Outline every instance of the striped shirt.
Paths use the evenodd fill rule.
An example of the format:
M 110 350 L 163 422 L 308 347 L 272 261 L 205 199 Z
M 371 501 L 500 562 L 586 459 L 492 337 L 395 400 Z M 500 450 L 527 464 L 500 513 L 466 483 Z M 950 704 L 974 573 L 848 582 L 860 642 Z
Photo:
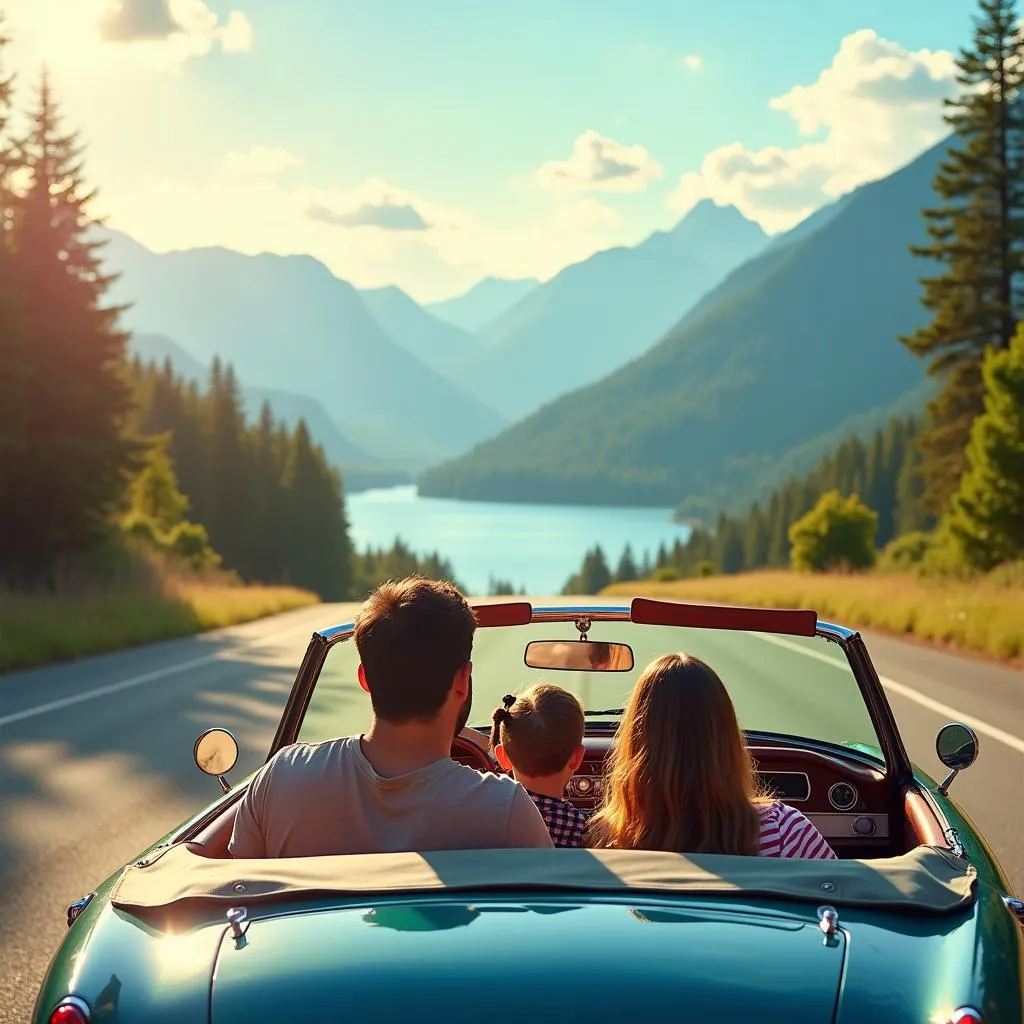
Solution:
M 760 856 L 769 857 L 819 859 L 836 859 L 836 855 L 824 838 L 811 821 L 799 811 L 779 801 L 776 801 L 758 808 L 760 819 Z

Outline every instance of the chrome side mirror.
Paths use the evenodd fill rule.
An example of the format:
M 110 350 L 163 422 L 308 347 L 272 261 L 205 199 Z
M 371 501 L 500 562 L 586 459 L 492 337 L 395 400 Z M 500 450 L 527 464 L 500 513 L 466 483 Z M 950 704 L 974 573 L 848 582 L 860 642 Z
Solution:
M 938 791 L 945 796 L 953 780 L 959 772 L 971 766 L 977 758 L 980 746 L 978 738 L 974 730 L 960 723 L 951 723 L 942 727 L 937 735 L 936 744 L 936 752 L 941 763 L 951 771 L 938 787 Z
M 232 733 L 227 730 L 219 728 L 213 728 L 205 731 L 198 737 L 194 745 L 193 755 L 196 764 L 203 773 L 217 777 L 223 791 L 228 792 L 230 787 L 224 776 L 233 768 L 237 761 L 239 750 L 238 744 Z

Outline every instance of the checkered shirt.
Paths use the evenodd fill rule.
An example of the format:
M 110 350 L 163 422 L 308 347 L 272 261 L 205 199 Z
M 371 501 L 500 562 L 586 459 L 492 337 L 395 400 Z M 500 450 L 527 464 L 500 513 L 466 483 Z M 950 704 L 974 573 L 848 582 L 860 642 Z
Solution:
M 567 800 L 527 791 L 537 806 L 546 824 L 555 847 L 582 847 L 584 843 L 584 832 L 589 816 L 584 812 L 576 808 Z

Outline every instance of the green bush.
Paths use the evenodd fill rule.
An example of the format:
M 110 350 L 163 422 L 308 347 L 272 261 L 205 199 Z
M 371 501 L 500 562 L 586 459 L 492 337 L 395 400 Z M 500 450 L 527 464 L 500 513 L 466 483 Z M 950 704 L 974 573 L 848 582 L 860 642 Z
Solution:
M 789 528 L 792 567 L 798 571 L 825 572 L 843 569 L 860 570 L 870 568 L 876 560 L 875 540 L 878 520 L 877 513 L 865 506 L 856 494 L 843 498 L 836 489 L 823 495 L 812 509 Z
M 656 569 L 652 575 L 651 579 L 656 582 L 669 582 L 677 580 L 681 578 L 681 574 L 675 566 L 667 565 Z
M 966 453 L 968 466 L 943 524 L 964 562 L 982 572 L 1024 557 L 1024 328 L 1022 324 L 1006 350 L 990 350 L 986 353 L 982 370 L 985 389 L 983 413 L 975 419 Z
M 878 570 L 889 572 L 905 572 L 915 569 L 923 564 L 929 553 L 935 547 L 936 539 L 934 534 L 922 531 L 910 531 L 890 541 L 882 552 L 878 562 Z
M 208 531 L 200 524 L 184 521 L 176 524 L 165 536 L 163 546 L 172 556 L 193 570 L 199 572 L 208 571 L 220 565 L 221 557 L 210 547 Z

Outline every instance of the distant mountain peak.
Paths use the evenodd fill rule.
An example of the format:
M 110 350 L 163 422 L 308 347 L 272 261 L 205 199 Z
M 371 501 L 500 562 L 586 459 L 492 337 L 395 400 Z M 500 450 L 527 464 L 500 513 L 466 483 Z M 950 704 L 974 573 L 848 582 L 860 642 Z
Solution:
M 704 233 L 710 230 L 720 230 L 736 226 L 751 230 L 768 238 L 763 228 L 756 222 L 747 217 L 734 205 L 720 205 L 709 199 L 702 199 L 689 211 L 683 215 L 672 230 L 673 234 L 679 235 Z
M 425 308 L 435 315 L 448 322 L 472 333 L 480 331 L 507 311 L 539 285 L 537 278 L 505 278 L 493 276 L 486 276 L 462 293 L 451 298 L 428 304 Z
M 388 296 L 396 300 L 413 301 L 409 295 L 402 289 L 399 286 L 392 284 L 370 288 L 363 288 L 357 289 L 365 296 Z

